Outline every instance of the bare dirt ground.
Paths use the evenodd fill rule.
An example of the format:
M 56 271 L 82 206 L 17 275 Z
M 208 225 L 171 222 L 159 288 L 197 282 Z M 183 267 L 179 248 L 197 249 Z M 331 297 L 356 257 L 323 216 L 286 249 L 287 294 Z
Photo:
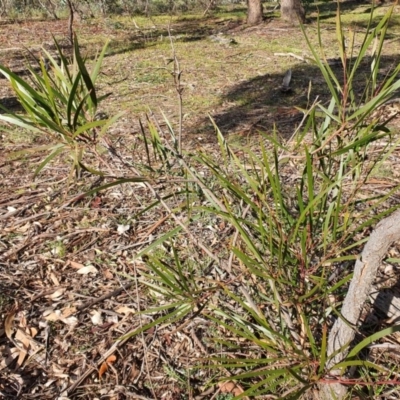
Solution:
M 214 371 L 194 368 L 206 357 L 218 353 L 213 338 L 225 336 L 226 332 L 195 314 L 175 326 L 152 326 L 137 336 L 134 331 L 155 320 L 157 312 L 141 315 L 141 311 L 157 305 L 157 295 L 140 281 L 147 271 L 137 253 L 173 227 L 170 216 L 162 207 L 146 212 L 148 205 L 157 200 L 142 184 L 133 184 L 114 187 L 90 197 L 81 196 L 86 191 L 100 184 L 95 178 L 88 178 L 73 185 L 68 184 L 68 168 L 59 160 L 33 181 L 33 171 L 42 159 L 41 153 L 8 157 L 12 152 L 26 149 L 35 144 L 45 144 L 47 139 L 15 132 L 0 132 L 0 319 L 0 391 L 6 399 L 185 399 L 204 399 L 237 391 L 214 385 Z M 208 118 L 209 113 L 225 135 L 248 142 L 259 131 L 272 131 L 274 125 L 282 137 L 289 137 L 303 117 L 298 108 L 305 108 L 317 95 L 325 102 L 327 97 L 322 78 L 313 66 L 304 61 L 310 55 L 298 28 L 286 26 L 277 20 L 269 19 L 259 27 L 247 28 L 232 16 L 194 20 L 182 18 L 175 20 L 171 27 L 175 50 L 183 69 L 184 101 L 184 150 L 216 151 L 214 129 Z M 92 57 L 110 37 L 110 51 L 105 61 L 99 86 L 102 93 L 113 92 L 103 107 L 109 115 L 121 110 L 127 111 L 110 131 L 110 140 L 125 160 L 139 164 L 146 159 L 138 121 L 144 121 L 149 107 L 161 122 L 161 109 L 176 127 L 180 111 L 170 72 L 171 45 L 165 23 L 105 19 L 79 22 L 76 27 L 84 49 Z M 55 21 L 0 21 L 0 63 L 23 73 L 26 58 L 40 57 L 41 45 L 52 51 L 52 35 L 60 39 L 68 52 L 67 20 Z M 211 228 L 198 227 L 202 239 L 216 249 L 227 246 L 229 234 L 218 221 L 210 221 Z M 399 32 L 394 29 L 385 49 L 383 74 L 399 61 Z M 5 80 L 0 80 L 0 100 L 5 107 L 19 107 Z M 155 187 L 160 196 L 179 191 L 181 182 L 159 182 Z M 116 175 L 127 176 L 132 173 L 123 163 L 110 156 L 108 161 Z M 325 45 L 333 50 L 328 56 L 335 60 L 333 25 L 327 20 Z M 282 78 L 290 67 L 293 72 L 292 89 L 289 94 L 281 91 Z M 216 279 L 218 271 L 204 271 L 204 287 L 209 276 Z M 377 189 L 393 184 L 393 178 L 377 182 Z M 315 39 L 315 22 L 311 13 L 310 35 Z M 171 198 L 170 207 L 178 207 Z M 311 81 L 311 96 L 307 92 Z

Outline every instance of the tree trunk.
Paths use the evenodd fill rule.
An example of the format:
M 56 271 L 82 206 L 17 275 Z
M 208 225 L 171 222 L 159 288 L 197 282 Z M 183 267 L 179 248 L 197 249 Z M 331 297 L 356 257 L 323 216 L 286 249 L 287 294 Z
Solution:
M 305 11 L 301 3 L 301 0 L 281 0 L 281 18 L 286 21 L 292 24 L 297 24 L 305 22 Z
M 332 356 L 326 364 L 326 369 L 329 370 L 331 376 L 340 376 L 342 372 L 341 369 L 334 369 L 335 365 L 344 360 L 350 349 L 350 345 L 354 339 L 357 328 L 360 322 L 360 317 L 365 303 L 371 292 L 372 285 L 377 275 L 378 269 L 389 249 L 394 243 L 400 240 L 400 211 L 397 211 L 392 214 L 381 221 L 376 227 L 370 236 L 362 252 L 361 256 L 357 259 L 352 279 L 341 310 L 342 318 L 338 318 L 329 333 L 327 352 L 327 357 Z M 330 384 L 321 385 L 321 398 L 325 400 L 335 399 L 340 400 L 346 398 L 347 391 L 347 387 L 333 380 Z M 391 304 L 386 304 L 387 310 Z
M 72 0 L 67 0 L 67 4 L 69 8 L 69 18 L 68 23 L 69 37 L 71 44 L 72 48 L 74 45 L 74 33 L 73 29 L 74 15 L 74 6 L 72 2 Z
M 250 25 L 256 25 L 261 23 L 263 19 L 263 11 L 262 7 L 261 0 L 247 0 L 247 23 Z

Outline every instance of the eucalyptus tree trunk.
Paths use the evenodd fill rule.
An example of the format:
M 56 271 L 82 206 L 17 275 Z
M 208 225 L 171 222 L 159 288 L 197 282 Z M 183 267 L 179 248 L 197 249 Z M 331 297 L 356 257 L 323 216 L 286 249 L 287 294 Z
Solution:
M 305 11 L 302 5 L 301 0 L 281 0 L 281 19 L 282 19 L 293 24 L 305 23 Z
M 263 12 L 261 0 L 247 0 L 247 23 L 251 25 L 256 25 L 261 23 L 263 19 Z
M 379 268 L 382 264 L 382 261 L 392 245 L 400 240 L 400 211 L 398 210 L 391 215 L 380 221 L 370 236 L 360 256 L 356 261 L 352 278 L 345 298 L 341 310 L 342 317 L 338 318 L 335 322 L 329 333 L 327 352 L 328 360 L 326 364 L 326 368 L 330 373 L 331 377 L 335 376 L 340 377 L 343 371 L 339 368 L 334 368 L 336 364 L 344 361 L 350 350 L 350 347 L 354 340 L 358 325 L 360 325 L 361 317 L 365 302 L 371 298 L 371 294 L 376 297 L 381 293 L 376 294 L 376 289 L 372 290 Z M 341 384 L 338 378 L 336 384 L 333 378 L 331 382 L 321 385 L 321 399 L 326 400 L 336 399 L 341 400 L 347 398 L 347 387 Z M 385 305 L 385 309 L 384 313 L 387 314 L 392 305 L 392 298 Z M 395 308 L 396 312 L 394 321 L 398 321 L 398 310 Z M 347 379 L 353 378 L 348 375 Z M 375 300 L 374 306 L 378 302 Z

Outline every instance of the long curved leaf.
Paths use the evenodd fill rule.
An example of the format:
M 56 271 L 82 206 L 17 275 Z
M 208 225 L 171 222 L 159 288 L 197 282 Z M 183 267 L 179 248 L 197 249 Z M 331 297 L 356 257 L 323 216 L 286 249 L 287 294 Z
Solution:
M 60 154 L 65 150 L 65 145 L 63 144 L 59 144 L 61 145 L 57 145 L 54 149 L 40 164 L 36 169 L 34 173 L 35 178 L 47 164 L 53 159 Z
M 78 65 L 79 70 L 85 83 L 88 93 L 89 91 L 90 99 L 91 97 L 93 107 L 96 108 L 97 106 L 97 98 L 95 88 L 91 78 L 90 75 L 87 70 L 84 62 L 80 53 L 78 40 L 76 35 L 74 32 L 74 53 L 75 59 Z

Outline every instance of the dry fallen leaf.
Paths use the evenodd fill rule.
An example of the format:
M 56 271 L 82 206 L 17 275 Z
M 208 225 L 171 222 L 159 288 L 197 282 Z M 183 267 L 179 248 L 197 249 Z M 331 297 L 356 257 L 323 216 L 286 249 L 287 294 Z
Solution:
M 99 377 L 101 380 L 102 375 L 105 373 L 108 368 L 108 364 L 105 362 L 103 362 L 100 367 L 99 370 Z
M 67 317 L 71 316 L 71 315 L 76 313 L 76 307 L 68 307 L 64 309 L 63 308 L 62 315 L 63 317 Z
M 51 321 L 58 321 L 59 319 L 59 314 L 55 313 L 57 312 L 53 312 L 46 310 L 43 314 L 46 320 Z
M 60 310 L 52 311 L 47 310 L 43 313 L 44 317 L 47 321 L 61 321 L 65 324 L 69 326 L 73 326 L 77 324 L 78 323 L 78 319 L 77 318 L 72 316 L 67 318 L 63 316 L 62 315 Z
M 19 349 L 15 347 L 11 348 L 7 347 L 6 349 L 7 351 L 4 356 L 5 357 L 0 358 L 0 368 L 2 369 L 9 366 L 13 364 L 16 359 L 18 358 L 20 350 Z
M 31 338 L 34 338 L 38 333 L 39 332 L 38 329 L 37 329 L 33 327 L 29 329 L 29 331 Z
M 25 358 L 28 353 L 28 352 L 32 338 L 31 338 L 24 333 L 21 329 L 18 329 L 15 336 L 15 339 L 19 345 L 19 347 L 20 351 L 17 363 L 18 367 L 21 367 Z
M 26 223 L 25 225 L 19 227 L 16 231 L 19 233 L 24 233 L 28 232 L 31 227 L 31 224 L 30 223 Z
M 18 311 L 18 306 L 14 305 L 6 317 L 4 325 L 4 331 L 6 335 L 15 347 L 15 348 L 8 350 L 9 356 L 5 361 L 5 363 L 1 362 L 0 365 L 5 366 L 9 365 L 15 359 L 17 359 L 17 366 L 21 367 L 30 349 L 34 351 L 37 347 L 36 345 L 32 346 L 34 344 L 33 337 L 37 336 L 38 330 L 35 328 L 29 328 L 26 317 L 22 314 L 19 319 L 19 326 L 14 330 L 15 334 L 13 339 L 13 333 L 14 319 L 15 315 Z
M 12 336 L 12 328 L 14 317 L 18 310 L 18 309 L 17 305 L 14 305 L 11 309 L 9 313 L 7 315 L 4 323 L 6 336 L 12 341 L 13 341 Z
M 103 318 L 102 320 L 101 313 L 98 311 L 94 310 L 90 312 L 91 316 L 92 317 L 90 317 L 93 324 L 94 325 L 101 325 L 103 322 Z
M 19 318 L 19 328 L 22 328 L 24 331 L 28 326 L 25 312 L 21 312 L 23 313 L 20 313 Z
M 62 296 L 66 290 L 66 288 L 60 288 L 51 294 L 46 296 L 48 298 L 52 299 L 53 301 L 57 301 L 61 299 Z
M 137 311 L 133 309 L 126 306 L 122 306 L 118 308 L 114 311 L 120 314 L 128 315 L 131 314 L 135 314 L 136 312 Z
M 118 234 L 122 235 L 126 232 L 129 231 L 130 227 L 130 225 L 127 225 L 119 224 L 117 228 L 117 230 Z
M 134 381 L 140 374 L 140 370 L 135 362 L 133 362 L 131 366 L 130 378 Z
M 103 274 L 104 278 L 112 280 L 110 279 L 113 279 L 114 275 L 112 273 L 109 269 L 105 269 L 103 272 Z
M 110 355 L 106 360 L 107 363 L 111 364 L 115 362 L 117 358 L 115 355 Z
M 227 393 L 237 396 L 243 393 L 244 392 L 242 388 L 234 382 L 232 381 L 229 381 L 225 382 L 220 382 L 218 385 L 221 392 L 222 393 Z M 245 399 L 247 399 L 247 397 L 242 397 Z
M 82 268 L 77 271 L 78 274 L 83 274 L 83 275 L 91 273 L 93 273 L 97 274 L 98 272 L 96 268 L 92 265 L 89 265 Z
M 101 197 L 97 196 L 91 201 L 91 207 L 94 208 L 98 208 L 100 207 L 102 202 Z
M 107 361 L 103 362 L 99 370 L 99 378 L 101 378 L 104 373 L 105 373 L 108 368 L 109 364 L 111 364 L 115 362 L 116 361 L 116 357 L 115 355 L 111 355 L 105 360 Z
M 54 273 L 52 271 L 49 275 L 49 276 L 51 280 L 55 286 L 60 286 L 60 283 L 58 279 Z
M 68 265 L 72 267 L 72 268 L 79 269 L 85 266 L 83 265 L 85 264 L 83 264 L 73 261 L 70 260 L 67 264 Z

